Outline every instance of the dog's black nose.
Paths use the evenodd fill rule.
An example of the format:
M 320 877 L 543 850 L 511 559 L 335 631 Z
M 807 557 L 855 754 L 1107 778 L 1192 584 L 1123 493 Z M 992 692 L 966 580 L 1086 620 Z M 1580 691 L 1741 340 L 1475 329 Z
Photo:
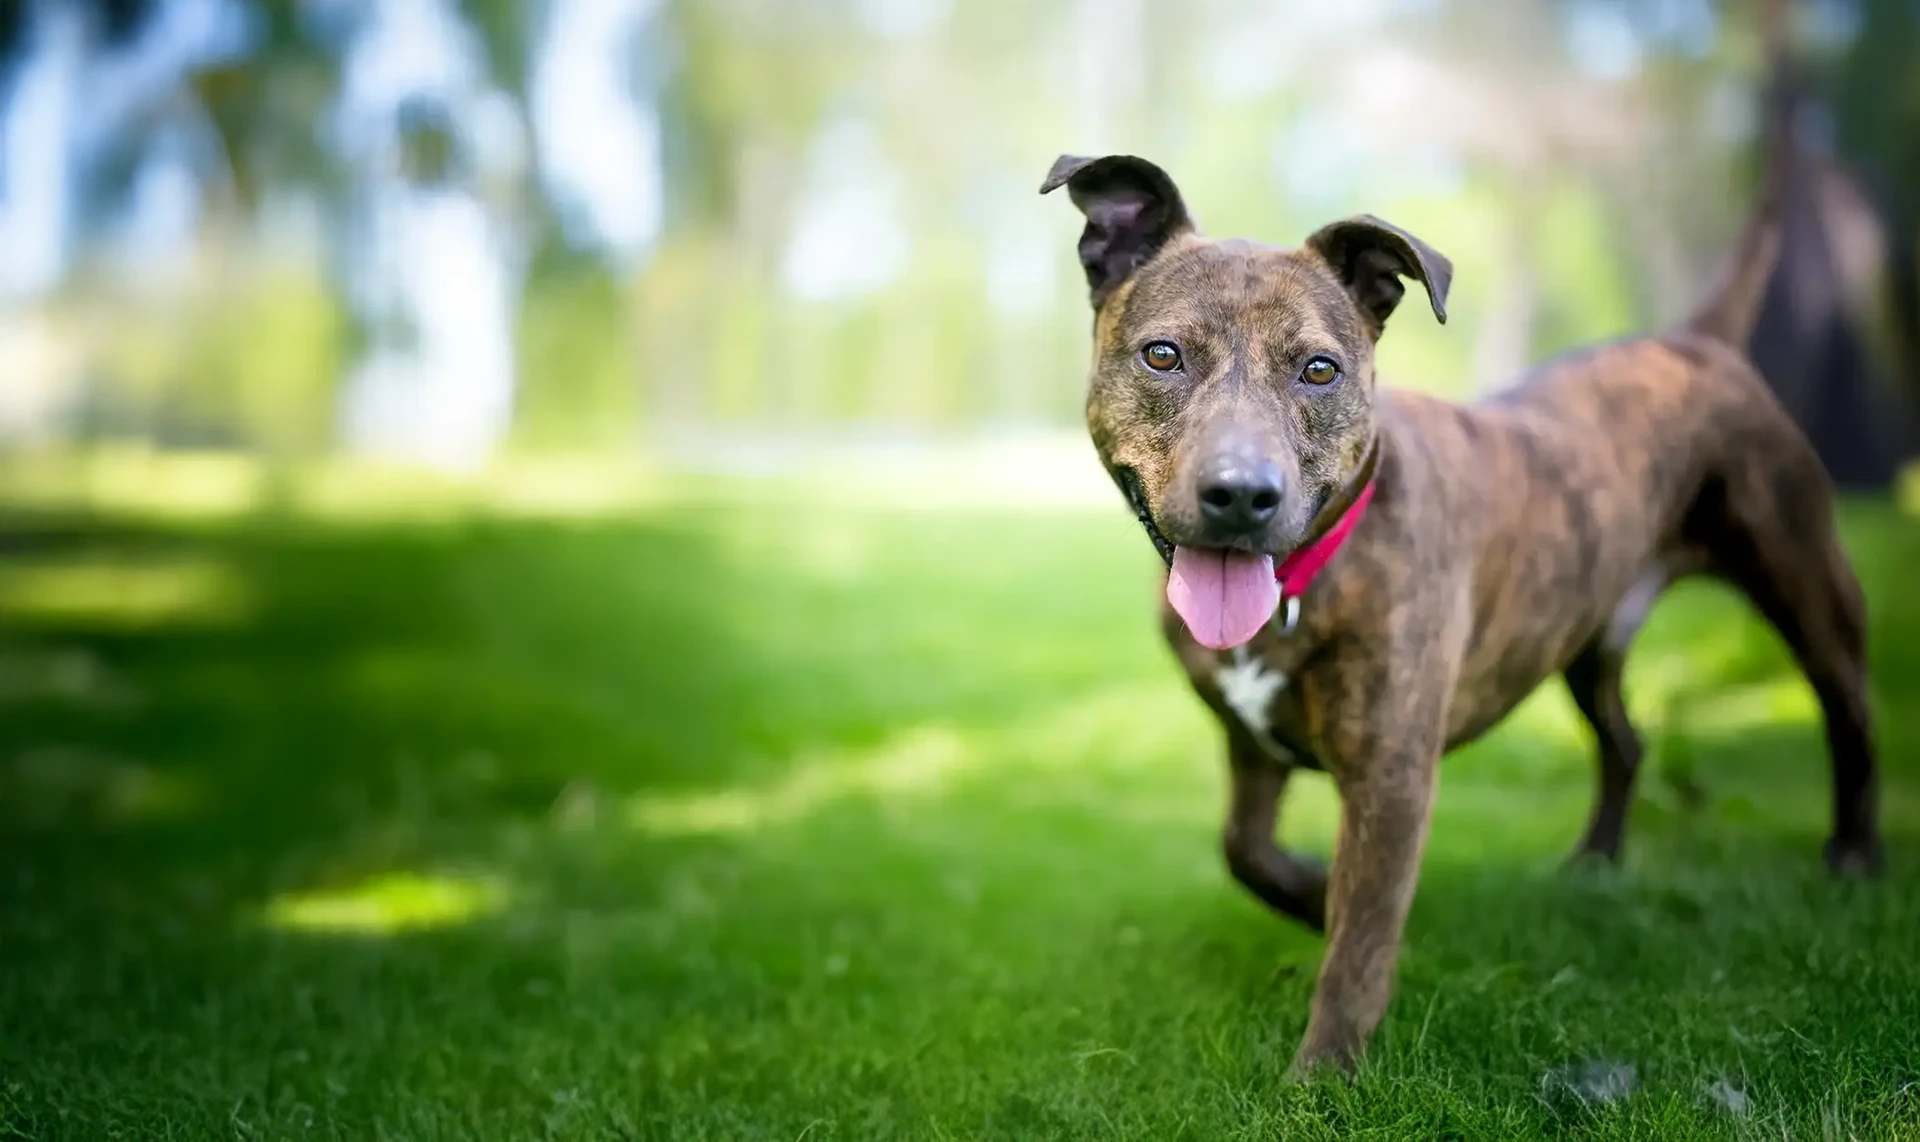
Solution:
M 1281 501 L 1282 481 L 1277 467 L 1273 463 L 1227 455 L 1212 461 L 1201 471 L 1198 483 L 1201 515 L 1211 529 L 1224 536 L 1245 535 L 1265 527 L 1276 515 Z

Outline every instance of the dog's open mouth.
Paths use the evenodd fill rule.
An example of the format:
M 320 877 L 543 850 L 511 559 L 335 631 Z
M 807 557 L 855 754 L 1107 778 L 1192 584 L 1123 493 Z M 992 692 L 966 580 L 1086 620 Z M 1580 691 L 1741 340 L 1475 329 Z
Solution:
M 1274 614 L 1279 604 L 1280 587 L 1275 577 L 1273 556 L 1225 549 L 1176 546 L 1166 539 L 1154 522 L 1137 475 L 1131 468 L 1120 468 L 1116 478 L 1151 541 L 1169 567 L 1167 598 L 1197 642 L 1214 650 L 1224 650 L 1248 643 Z

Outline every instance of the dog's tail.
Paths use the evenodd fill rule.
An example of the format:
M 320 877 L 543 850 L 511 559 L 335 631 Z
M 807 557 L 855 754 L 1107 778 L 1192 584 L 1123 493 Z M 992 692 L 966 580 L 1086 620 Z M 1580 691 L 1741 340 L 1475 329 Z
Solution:
M 1764 123 L 1763 168 L 1759 197 L 1714 287 L 1683 325 L 1687 331 L 1712 337 L 1744 351 L 1754 329 L 1779 254 L 1783 215 L 1797 155 L 1793 124 L 1797 102 L 1795 77 L 1778 38 L 1770 51 L 1771 72 Z

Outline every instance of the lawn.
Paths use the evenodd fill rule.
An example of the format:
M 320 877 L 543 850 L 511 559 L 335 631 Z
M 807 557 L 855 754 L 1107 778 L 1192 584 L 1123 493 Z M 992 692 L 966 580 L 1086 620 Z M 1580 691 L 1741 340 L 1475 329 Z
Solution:
M 1628 683 L 1652 750 L 1620 871 L 1562 872 L 1590 801 L 1590 748 L 1568 700 L 1549 685 L 1488 740 L 1449 758 L 1394 1005 L 1357 1079 L 1285 1088 L 1279 1078 L 1303 1028 L 1321 940 L 1266 913 L 1228 879 L 1217 854 L 1221 743 L 1156 638 L 1153 556 L 1118 503 L 1003 511 L 957 501 L 919 510 L 835 500 L 786 484 L 705 482 L 593 514 L 463 511 L 415 515 L 17 511 L 0 537 L 0 1132 L 33 1138 L 674 1139 L 1054 1138 L 1920 1137 L 1920 643 L 1920 528 L 1882 504 L 1849 505 L 1847 535 L 1870 595 L 1890 867 L 1878 884 L 1834 884 L 1819 867 L 1829 785 L 1814 705 L 1775 641 L 1732 597 L 1703 584 L 1670 595 L 1643 638 Z M 1324 778 L 1301 781 L 1282 825 L 1291 842 L 1325 853 L 1336 810 Z

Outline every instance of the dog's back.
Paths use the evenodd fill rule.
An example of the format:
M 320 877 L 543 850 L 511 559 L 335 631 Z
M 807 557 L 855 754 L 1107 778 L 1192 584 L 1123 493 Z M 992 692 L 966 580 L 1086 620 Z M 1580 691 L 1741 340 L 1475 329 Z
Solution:
M 1597 645 L 1620 655 L 1664 586 L 1694 573 L 1718 574 L 1760 598 L 1794 590 L 1779 579 L 1834 583 L 1833 626 L 1857 627 L 1858 593 L 1839 550 L 1831 508 L 1831 485 L 1815 453 L 1744 353 L 1775 258 L 1793 143 L 1782 127 L 1769 135 L 1761 194 L 1713 288 L 1694 312 L 1670 331 L 1589 347 L 1543 363 L 1504 390 L 1466 406 L 1400 391 L 1382 395 L 1381 425 L 1416 470 L 1421 513 L 1453 521 L 1439 532 L 1450 548 L 1436 562 L 1474 569 L 1468 586 L 1474 637 L 1460 668 L 1460 688 L 1450 736 L 1456 744 L 1485 732 L 1535 685 Z M 1796 535 L 1819 566 L 1782 568 Z

